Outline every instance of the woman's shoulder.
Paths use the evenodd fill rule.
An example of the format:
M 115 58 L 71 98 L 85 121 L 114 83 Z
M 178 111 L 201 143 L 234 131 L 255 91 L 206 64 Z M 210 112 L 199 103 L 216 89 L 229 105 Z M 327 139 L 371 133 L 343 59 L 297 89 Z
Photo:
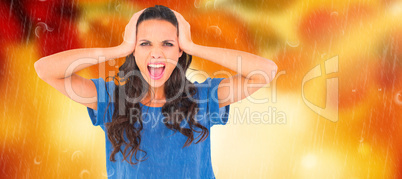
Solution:
M 214 87 L 219 85 L 219 83 L 225 78 L 211 78 L 209 77 L 207 78 L 202 82 L 195 81 L 194 84 L 195 86 L 199 88 L 202 87 L 210 87 L 208 88 Z
M 211 127 L 218 124 L 222 125 L 226 124 L 228 120 L 229 110 L 230 105 L 225 106 L 221 108 L 219 108 L 219 104 L 218 95 L 217 91 L 220 83 L 224 78 L 207 78 L 206 80 L 200 83 L 198 82 L 194 82 L 195 86 L 197 86 L 198 90 L 197 93 L 199 94 L 198 99 L 198 106 L 201 110 L 201 113 L 207 114 L 209 117 L 209 122 Z
M 115 81 L 111 80 L 106 80 L 101 77 L 98 78 L 94 78 L 90 79 L 95 84 L 97 92 L 98 102 L 110 102 L 108 101 L 114 102 L 113 99 L 111 100 L 108 99 L 114 96 L 112 95 L 117 85 L 116 86 Z
M 108 79 L 110 80 L 105 80 L 104 78 L 100 77 L 98 78 L 91 78 L 90 80 L 94 82 L 97 87 L 111 88 L 116 86 L 115 81 Z
M 200 99 L 215 100 L 213 99 L 217 100 L 217 90 L 220 83 L 224 78 L 211 78 L 209 77 L 202 82 L 195 81 L 194 84 L 194 85 L 197 89 L 197 93 L 200 95 L 198 96 Z

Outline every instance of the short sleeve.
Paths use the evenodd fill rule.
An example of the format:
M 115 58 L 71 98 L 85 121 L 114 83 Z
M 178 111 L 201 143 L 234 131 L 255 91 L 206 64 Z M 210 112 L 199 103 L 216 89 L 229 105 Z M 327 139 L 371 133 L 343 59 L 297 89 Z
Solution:
M 219 108 L 218 93 L 217 94 L 218 88 L 219 83 L 225 78 L 207 78 L 207 80 L 206 81 L 211 85 L 209 86 L 207 96 L 208 94 L 208 111 L 210 118 L 210 126 L 217 125 L 225 125 L 228 121 L 230 105 L 227 105 L 223 107 Z
M 111 98 L 113 95 L 110 90 L 113 83 L 114 82 L 108 82 L 106 83 L 103 78 L 100 78 L 96 79 L 90 79 L 95 85 L 96 86 L 97 94 L 97 110 L 87 107 L 87 110 L 93 125 L 96 126 L 100 125 L 104 125 L 105 121 L 107 121 L 108 117 L 112 117 L 110 116 L 112 109 L 112 102 L 108 107 L 109 99 L 109 94 Z

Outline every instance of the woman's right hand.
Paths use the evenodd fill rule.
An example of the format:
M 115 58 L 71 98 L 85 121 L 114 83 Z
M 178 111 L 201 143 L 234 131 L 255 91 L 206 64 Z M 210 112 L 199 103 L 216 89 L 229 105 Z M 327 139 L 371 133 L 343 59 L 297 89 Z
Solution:
M 126 25 L 123 40 L 124 38 L 124 40 L 120 46 L 125 49 L 126 49 L 128 54 L 130 54 L 134 52 L 136 44 L 136 25 L 139 17 L 146 8 L 135 13 L 131 18 L 128 24 Z

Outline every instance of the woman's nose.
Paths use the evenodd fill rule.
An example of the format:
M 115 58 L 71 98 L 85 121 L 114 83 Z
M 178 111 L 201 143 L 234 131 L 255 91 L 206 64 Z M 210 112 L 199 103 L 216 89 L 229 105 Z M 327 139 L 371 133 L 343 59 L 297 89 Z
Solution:
M 162 58 L 163 54 L 161 48 L 157 47 L 156 47 L 152 49 L 151 53 L 151 57 L 156 59 L 161 58 Z

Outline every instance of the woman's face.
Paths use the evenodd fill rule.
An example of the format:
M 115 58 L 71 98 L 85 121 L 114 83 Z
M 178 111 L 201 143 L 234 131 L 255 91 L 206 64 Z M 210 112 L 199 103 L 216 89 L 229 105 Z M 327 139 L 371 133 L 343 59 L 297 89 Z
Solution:
M 142 21 L 139 25 L 137 30 L 136 45 L 134 53 L 136 63 L 139 68 L 141 73 L 145 79 L 151 87 L 161 87 L 168 80 L 176 66 L 178 61 L 178 58 L 182 55 L 183 51 L 179 50 L 179 47 L 177 33 L 177 29 L 174 25 L 169 22 L 165 20 L 159 20 L 154 19 Z

